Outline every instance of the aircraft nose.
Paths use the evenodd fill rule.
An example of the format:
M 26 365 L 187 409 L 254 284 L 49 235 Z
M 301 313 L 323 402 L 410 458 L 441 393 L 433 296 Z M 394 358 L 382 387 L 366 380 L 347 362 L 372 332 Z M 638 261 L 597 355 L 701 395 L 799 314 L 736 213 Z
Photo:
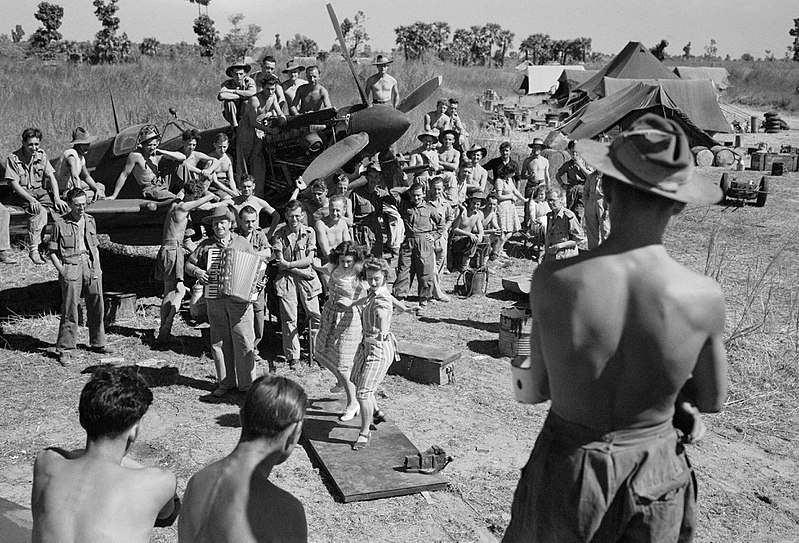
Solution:
M 387 149 L 393 143 L 399 139 L 408 129 L 410 125 L 410 120 L 406 114 L 392 107 L 383 105 L 375 105 L 352 113 L 350 119 L 349 134 L 354 134 L 365 131 L 369 136 L 369 143 L 361 154 L 368 155 Z

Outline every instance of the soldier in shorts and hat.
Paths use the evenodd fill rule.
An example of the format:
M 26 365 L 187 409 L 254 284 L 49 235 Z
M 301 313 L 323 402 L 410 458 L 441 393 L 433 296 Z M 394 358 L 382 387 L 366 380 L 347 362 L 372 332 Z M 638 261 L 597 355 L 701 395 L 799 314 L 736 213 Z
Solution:
M 609 190 L 613 229 L 605 242 L 591 252 L 570 259 L 545 261 L 534 272 L 530 295 L 532 318 L 531 357 L 514 365 L 514 378 L 521 384 L 516 397 L 527 404 L 551 400 L 550 411 L 517 488 L 504 541 L 691 541 L 695 519 L 696 481 L 682 443 L 698 440 L 705 431 L 698 412 L 720 412 L 727 395 L 727 370 L 723 334 L 725 319 L 724 295 L 716 281 L 682 266 L 668 255 L 661 241 L 669 220 L 688 203 L 710 205 L 722 198 L 719 187 L 696 176 L 687 137 L 678 123 L 649 114 L 640 118 L 610 144 L 584 141 L 577 144 L 577 151 L 603 174 Z

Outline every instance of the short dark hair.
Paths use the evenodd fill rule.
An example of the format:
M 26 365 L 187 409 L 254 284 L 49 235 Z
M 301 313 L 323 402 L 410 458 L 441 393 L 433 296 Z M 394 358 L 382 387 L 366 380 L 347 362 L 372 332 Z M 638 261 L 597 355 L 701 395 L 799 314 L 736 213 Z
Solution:
M 307 396 L 302 386 L 295 382 L 284 377 L 272 375 L 264 375 L 255 380 L 245 396 L 240 412 L 240 420 L 242 428 L 241 440 L 245 441 L 263 438 L 274 438 L 292 424 L 301 422 L 305 415 L 307 400 Z
M 249 174 L 243 174 L 240 179 L 240 184 L 243 184 L 242 185 L 247 182 L 251 182 L 251 183 L 255 184 L 255 179 L 253 175 Z
M 316 179 L 311 183 L 310 188 L 311 192 L 322 192 L 327 193 L 327 186 L 323 179 Z M 321 190 L 316 189 L 322 189 Z
M 200 141 L 201 137 L 199 130 L 195 128 L 185 130 L 182 134 L 182 139 L 184 142 L 188 142 L 192 140 Z
M 261 82 L 263 86 L 270 85 L 276 85 L 280 82 L 278 78 L 275 74 L 268 74 L 261 78 Z
M 261 65 L 262 64 L 265 62 L 272 62 L 276 63 L 276 60 L 274 56 L 270 55 L 265 55 L 261 61 Z
M 240 218 L 245 214 L 254 214 L 257 216 L 258 213 L 255 208 L 250 205 L 245 205 L 240 211 L 239 209 L 238 215 Z
M 329 198 L 328 204 L 330 204 L 336 202 L 342 202 L 346 211 L 346 205 L 347 199 L 344 195 L 340 194 L 337 194 Z
M 40 129 L 31 127 L 25 129 L 22 133 L 22 137 L 21 138 L 23 143 L 28 141 L 28 139 L 33 138 L 42 139 L 42 133 Z
M 418 181 L 414 181 L 408 190 L 409 194 L 417 190 L 421 190 L 424 194 L 426 192 L 425 188 L 426 188 L 424 184 L 421 182 L 417 180 Z
M 449 104 L 459 104 L 459 100 L 455 98 L 451 98 L 448 100 Z
M 509 141 L 505 141 L 501 143 L 499 147 L 500 150 L 505 149 L 509 149 L 512 147 L 510 142 Z
M 219 132 L 215 138 L 215 143 L 222 143 L 224 142 L 229 141 L 228 135 L 223 132 Z
M 290 212 L 296 211 L 294 210 L 298 209 L 302 209 L 302 205 L 299 201 L 295 199 L 296 200 L 292 200 L 287 203 L 285 208 L 284 209 L 284 213 L 286 217 Z
M 344 241 L 330 251 L 329 256 L 330 262 L 337 263 L 341 257 L 352 256 L 356 262 L 362 262 L 364 259 L 364 254 L 362 249 L 351 241 Z
M 387 278 L 390 271 L 390 266 L 385 259 L 372 256 L 368 258 L 364 261 L 361 273 L 361 279 L 366 281 L 367 275 L 367 271 L 379 271 L 383 273 L 385 278 Z
M 97 367 L 81 392 L 79 404 L 79 418 L 81 426 L 85 429 L 89 438 L 94 439 L 105 437 L 113 439 L 129 429 L 144 416 L 152 402 L 153 395 L 144 378 L 138 374 L 136 368 L 132 366 L 115 367 L 107 365 Z
M 68 190 L 66 194 L 65 193 L 65 198 L 68 203 L 73 201 L 73 199 L 78 198 L 82 196 L 87 197 L 86 192 L 82 188 L 78 187 L 73 187 L 72 189 Z
M 318 71 L 317 72 L 321 74 L 321 71 L 318 65 L 313 65 L 306 68 L 306 75 L 309 71 L 314 70 Z

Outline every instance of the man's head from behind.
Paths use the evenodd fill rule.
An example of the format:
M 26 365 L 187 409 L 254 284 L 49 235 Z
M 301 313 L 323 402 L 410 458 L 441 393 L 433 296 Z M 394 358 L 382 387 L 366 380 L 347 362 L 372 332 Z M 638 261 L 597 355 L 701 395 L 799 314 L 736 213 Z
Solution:
M 253 441 L 261 439 L 272 440 L 278 439 L 283 440 L 283 457 L 280 462 L 288 458 L 299 438 L 307 402 L 307 396 L 303 388 L 295 382 L 281 376 L 265 375 L 256 380 L 246 394 L 240 413 L 242 430 L 240 442 Z
M 138 433 L 138 424 L 152 403 L 153 395 L 143 377 L 139 375 L 133 366 L 114 367 L 100 366 L 94 372 L 89 381 L 82 390 L 79 403 L 79 417 L 81 426 L 85 429 L 90 440 L 115 439 L 132 430 L 133 434 L 127 438 L 130 444 L 134 441 Z

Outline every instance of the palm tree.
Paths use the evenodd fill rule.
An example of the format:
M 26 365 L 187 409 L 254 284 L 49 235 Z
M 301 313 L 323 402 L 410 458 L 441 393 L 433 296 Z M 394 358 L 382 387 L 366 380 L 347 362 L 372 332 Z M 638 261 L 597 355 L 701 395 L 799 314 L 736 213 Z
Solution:
M 198 16 L 202 15 L 201 14 L 201 6 L 205 6 L 205 11 L 207 16 L 208 12 L 208 4 L 209 4 L 211 0 L 189 0 L 190 3 L 196 3 L 198 6 Z

